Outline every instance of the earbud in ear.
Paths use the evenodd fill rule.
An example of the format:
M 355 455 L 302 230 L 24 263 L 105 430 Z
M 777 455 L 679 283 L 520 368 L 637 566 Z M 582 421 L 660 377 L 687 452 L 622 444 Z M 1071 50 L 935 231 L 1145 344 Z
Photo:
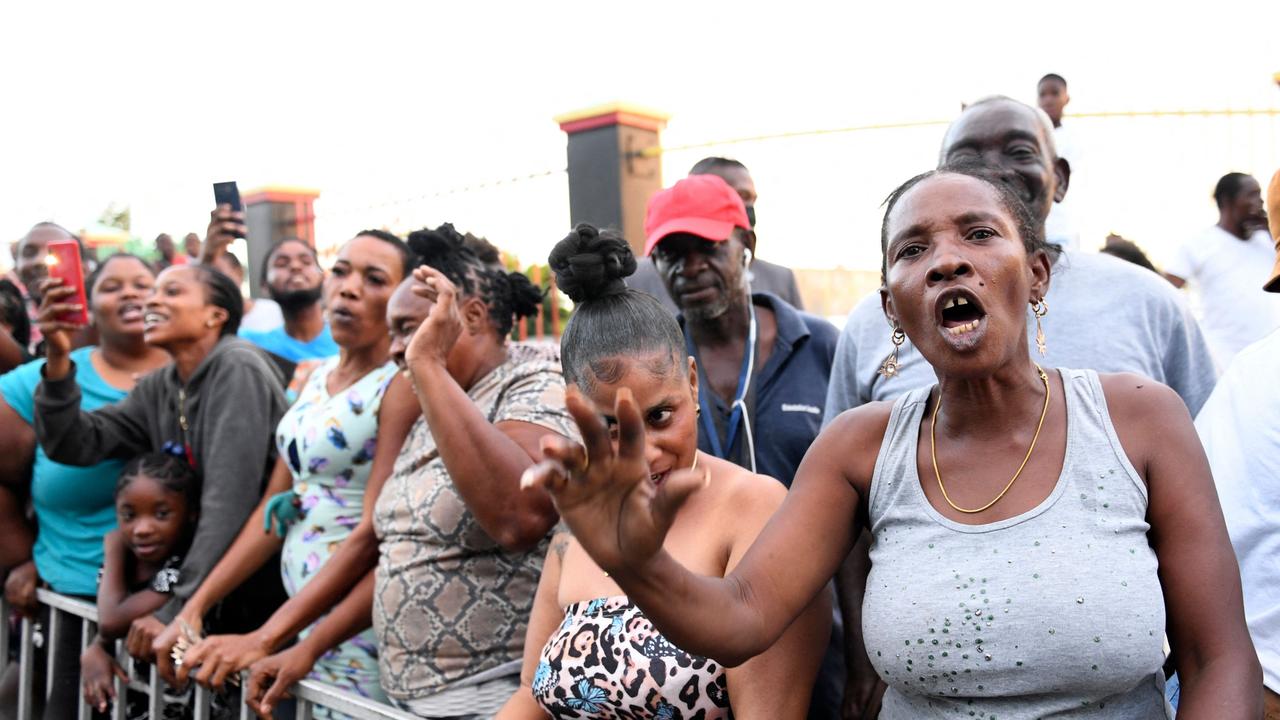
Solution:
M 743 264 L 745 268 L 750 265 L 753 259 L 753 252 L 749 249 L 744 249 L 743 256 Z

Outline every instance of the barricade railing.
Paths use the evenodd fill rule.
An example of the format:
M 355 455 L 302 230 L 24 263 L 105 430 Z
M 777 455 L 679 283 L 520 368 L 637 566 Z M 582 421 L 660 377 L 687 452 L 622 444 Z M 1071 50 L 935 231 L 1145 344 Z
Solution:
M 65 632 L 79 632 L 79 641 L 76 645 L 81 653 L 97 634 L 97 610 L 95 605 L 39 588 L 36 600 L 49 611 L 47 624 L 37 634 L 37 624 L 27 617 L 22 619 L 19 632 L 19 680 L 17 720 L 33 720 L 38 691 L 46 701 L 52 693 L 60 639 Z M 312 720 L 317 707 L 333 710 L 355 720 L 414 720 L 414 716 L 377 702 L 348 693 L 315 681 L 303 680 L 289 689 L 296 702 L 296 720 Z M 154 665 L 146 665 L 146 678 L 139 677 L 135 663 L 124 650 L 123 641 L 116 641 L 114 656 L 128 675 L 129 680 L 115 679 L 116 700 L 109 715 L 112 720 L 125 720 L 125 697 L 128 690 L 145 694 L 149 707 L 149 717 L 160 720 L 164 703 L 163 684 Z M 0 597 L 0 673 L 8 669 L 10 641 L 10 606 Z M 198 684 L 193 694 L 193 720 L 210 720 L 212 693 Z M 46 650 L 46 668 L 44 688 L 35 687 L 37 643 Z M 92 712 L 77 685 L 77 720 L 90 720 Z M 241 702 L 236 717 L 247 720 L 256 716 Z

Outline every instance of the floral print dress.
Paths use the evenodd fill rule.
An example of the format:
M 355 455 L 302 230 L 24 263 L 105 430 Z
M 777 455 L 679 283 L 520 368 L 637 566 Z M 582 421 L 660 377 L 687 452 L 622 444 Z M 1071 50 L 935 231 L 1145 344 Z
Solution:
M 365 490 L 376 445 L 379 407 L 387 387 L 398 369 L 392 361 L 384 364 L 339 393 L 330 396 L 326 387 L 329 374 L 337 367 L 337 357 L 327 359 L 310 374 L 297 399 L 277 426 L 276 440 L 280 457 L 285 458 L 294 478 L 293 490 L 300 498 L 303 516 L 289 528 L 283 545 L 281 569 L 284 587 L 291 597 L 296 594 L 315 574 L 361 519 Z M 384 701 L 378 678 L 377 645 L 371 631 L 365 631 L 325 654 L 315 665 L 310 677 L 364 697 Z

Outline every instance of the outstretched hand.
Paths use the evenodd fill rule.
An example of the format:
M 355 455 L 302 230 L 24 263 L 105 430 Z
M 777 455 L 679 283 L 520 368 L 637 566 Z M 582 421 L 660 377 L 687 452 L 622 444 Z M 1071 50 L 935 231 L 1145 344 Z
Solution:
M 567 392 L 566 406 L 581 431 L 583 446 L 556 435 L 543 438 L 542 445 L 545 460 L 525 471 L 521 481 L 523 488 L 541 487 L 550 493 L 562 518 L 573 532 L 575 538 L 602 569 L 619 577 L 640 571 L 660 551 L 678 509 L 691 494 L 705 485 L 709 477 L 707 469 L 682 469 L 669 473 L 660 485 L 654 483 L 645 456 L 645 436 L 642 415 L 629 389 L 623 388 L 616 395 L 614 411 L 619 436 L 615 447 L 608 424 L 589 399 L 571 387 Z

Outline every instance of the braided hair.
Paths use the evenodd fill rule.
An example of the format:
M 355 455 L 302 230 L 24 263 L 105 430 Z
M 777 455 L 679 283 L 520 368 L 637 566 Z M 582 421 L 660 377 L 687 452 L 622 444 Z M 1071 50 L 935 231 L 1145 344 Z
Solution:
M 177 266 L 193 269 L 199 282 L 204 286 L 207 303 L 224 309 L 228 317 L 220 330 L 219 337 L 223 337 L 236 334 L 244 314 L 244 301 L 239 287 L 231 278 L 212 266 L 201 264 Z
M 509 272 L 477 253 L 481 248 L 474 237 L 470 241 L 449 223 L 445 223 L 436 228 L 426 228 L 410 233 L 407 240 L 408 246 L 421 262 L 441 272 L 457 287 L 462 295 L 481 299 L 488 308 L 491 320 L 499 337 L 504 337 L 510 333 L 516 319 L 534 316 L 542 306 L 543 291 L 534 285 L 522 272 Z
M 183 495 L 189 512 L 198 512 L 201 494 L 201 482 L 195 470 L 179 455 L 163 452 L 149 452 L 134 457 L 123 468 L 118 478 L 115 491 L 117 497 L 135 478 L 143 476 L 153 479 L 168 491 Z

